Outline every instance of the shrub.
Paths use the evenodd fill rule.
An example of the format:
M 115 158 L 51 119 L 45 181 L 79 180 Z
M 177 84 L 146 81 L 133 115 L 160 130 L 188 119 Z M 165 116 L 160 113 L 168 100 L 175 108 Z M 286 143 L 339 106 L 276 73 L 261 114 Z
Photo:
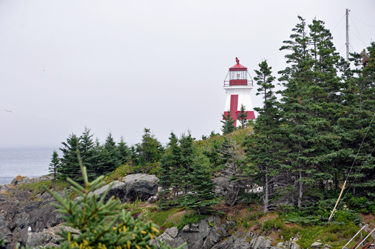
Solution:
M 65 188 L 65 199 L 56 193 L 46 189 L 60 204 L 51 204 L 57 208 L 57 212 L 64 214 L 62 218 L 66 220 L 66 225 L 79 230 L 79 233 L 70 232 L 62 230 L 59 234 L 62 238 L 62 244 L 60 248 L 66 249 L 71 248 L 89 249 L 93 248 L 104 249 L 117 249 L 124 248 L 125 249 L 158 248 L 153 245 L 149 245 L 150 240 L 156 238 L 159 232 L 155 224 L 151 222 L 145 223 L 140 219 L 134 220 L 130 213 L 121 208 L 121 202 L 117 199 L 111 198 L 104 204 L 105 197 L 110 189 L 99 199 L 96 195 L 91 194 L 94 190 L 104 185 L 103 175 L 92 182 L 88 182 L 86 167 L 83 167 L 80 159 L 78 155 L 81 170 L 83 175 L 84 185 L 82 186 L 70 179 L 66 179 L 72 184 L 71 190 L 80 196 L 80 201 L 73 201 L 69 200 L 67 191 Z M 163 245 L 159 248 L 170 248 L 170 246 Z

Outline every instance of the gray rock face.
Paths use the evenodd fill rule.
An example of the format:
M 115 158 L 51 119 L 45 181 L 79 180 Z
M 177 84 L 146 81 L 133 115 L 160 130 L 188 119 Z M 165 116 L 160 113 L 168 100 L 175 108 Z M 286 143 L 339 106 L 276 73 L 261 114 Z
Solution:
M 128 200 L 132 202 L 136 200 L 137 199 L 144 201 L 145 201 L 152 196 L 153 196 L 157 193 L 158 189 L 158 184 L 156 183 L 160 180 L 154 175 L 140 174 L 133 174 L 127 176 L 123 178 L 126 184 L 126 196 Z
M 48 193 L 36 196 L 34 200 L 30 198 L 30 194 L 26 191 L 16 191 L 13 189 L 9 189 L 7 194 L 4 195 L 0 195 L 0 238 L 5 238 L 7 242 L 6 247 L 7 249 L 14 248 L 18 242 L 23 246 L 25 246 L 27 241 L 29 226 L 35 232 L 39 232 L 46 228 L 55 226 L 61 222 L 60 215 L 55 212 L 55 208 L 49 204 L 54 200 Z
M 123 178 L 123 182 L 121 181 L 115 181 L 96 190 L 92 193 L 99 197 L 103 195 L 112 184 L 113 184 L 105 200 L 106 201 L 113 196 L 120 199 L 122 203 L 128 201 L 133 202 L 138 199 L 139 200 L 145 201 L 156 194 L 158 189 L 158 183 L 159 179 L 154 175 L 142 174 L 133 174 L 127 176 Z
M 28 235 L 26 245 L 32 248 L 39 248 L 39 246 L 44 246 L 49 245 L 49 246 L 53 245 L 55 246 L 59 244 L 59 242 L 58 242 L 61 238 L 57 233 L 61 232 L 61 229 L 72 232 L 77 233 L 79 233 L 79 231 L 70 227 L 62 226 L 56 226 L 56 227 L 45 229 L 41 232 L 29 232 Z M 76 236 L 78 235 L 74 235 L 72 236 Z

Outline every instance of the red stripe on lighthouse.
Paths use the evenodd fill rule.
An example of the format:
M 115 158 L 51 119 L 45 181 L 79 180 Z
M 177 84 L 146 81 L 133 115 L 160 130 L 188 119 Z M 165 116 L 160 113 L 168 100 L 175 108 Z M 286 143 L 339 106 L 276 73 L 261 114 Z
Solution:
M 230 113 L 233 120 L 236 120 L 235 124 L 234 122 L 235 128 L 236 126 L 237 119 L 237 115 L 236 112 L 237 114 L 238 102 L 238 95 L 231 95 L 230 109 Z

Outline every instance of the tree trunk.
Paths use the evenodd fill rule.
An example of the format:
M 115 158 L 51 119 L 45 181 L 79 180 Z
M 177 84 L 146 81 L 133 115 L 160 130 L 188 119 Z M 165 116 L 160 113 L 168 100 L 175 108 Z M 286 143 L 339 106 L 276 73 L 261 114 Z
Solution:
M 303 184 L 301 180 L 299 183 L 299 189 L 298 204 L 298 209 L 301 210 L 302 206 L 303 189 Z M 302 173 L 303 172 L 299 171 L 299 179 L 303 178 L 302 177 Z
M 267 174 L 268 174 L 268 168 L 266 165 L 266 172 L 264 184 L 263 188 L 264 194 L 264 213 L 267 213 L 268 212 L 269 200 L 269 178 Z

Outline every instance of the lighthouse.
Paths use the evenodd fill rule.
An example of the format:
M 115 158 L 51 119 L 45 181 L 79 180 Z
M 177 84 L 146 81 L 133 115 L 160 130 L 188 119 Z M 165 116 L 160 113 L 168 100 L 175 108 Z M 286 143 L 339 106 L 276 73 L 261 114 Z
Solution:
M 247 119 L 255 119 L 255 117 L 250 93 L 253 88 L 253 81 L 246 67 L 245 67 L 239 63 L 239 60 L 236 56 L 236 65 L 229 68 L 229 71 L 224 81 L 224 88 L 226 92 L 226 100 L 224 112 L 224 116 L 227 116 L 230 111 L 230 113 L 232 118 L 236 120 L 235 124 L 233 125 L 237 126 L 237 119 L 240 112 L 242 104 L 245 108 Z M 227 80 L 229 74 L 229 82 Z

